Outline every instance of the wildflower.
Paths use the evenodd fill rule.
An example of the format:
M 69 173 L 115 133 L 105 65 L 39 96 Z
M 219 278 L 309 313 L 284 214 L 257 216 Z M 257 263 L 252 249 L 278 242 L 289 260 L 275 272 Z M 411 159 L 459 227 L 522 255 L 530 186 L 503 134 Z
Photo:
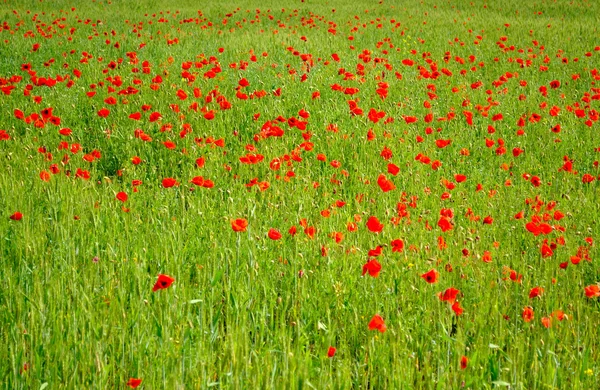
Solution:
M 236 232 L 245 232 L 248 225 L 248 221 L 245 219 L 236 219 L 231 222 L 232 229 Z
M 426 282 L 431 284 L 436 283 L 438 278 L 439 274 L 435 269 L 433 269 L 429 271 L 421 275 L 421 276 Z
M 12 214 L 9 218 L 12 220 L 16 221 L 20 221 L 23 217 L 23 214 L 21 212 L 17 211 L 16 212 Z
M 130 378 L 127 383 L 127 386 L 133 389 L 137 388 L 141 383 L 142 381 L 142 379 L 134 378 Z
M 382 333 L 384 333 L 387 329 L 384 322 L 383 318 L 378 314 L 377 314 L 373 316 L 368 325 L 368 329 L 371 330 L 377 330 Z
M 171 285 L 175 280 L 175 279 L 167 275 L 161 274 L 159 274 L 158 278 L 154 286 L 153 287 L 153 292 L 155 292 L 161 289 L 165 289 L 171 286 Z

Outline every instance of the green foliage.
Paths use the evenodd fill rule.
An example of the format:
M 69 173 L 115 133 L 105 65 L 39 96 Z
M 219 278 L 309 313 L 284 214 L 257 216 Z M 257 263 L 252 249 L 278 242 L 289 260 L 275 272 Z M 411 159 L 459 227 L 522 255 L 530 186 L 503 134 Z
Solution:
M 130 378 L 143 378 L 141 388 L 472 388 L 597 388 L 600 381 L 599 299 L 586 297 L 584 288 L 600 282 L 597 264 L 598 216 L 598 55 L 600 9 L 595 2 L 433 2 L 263 1 L 259 2 L 45 1 L 6 2 L 0 15 L 0 86 L 16 85 L 10 93 L 0 93 L 0 127 L 11 138 L 0 141 L 0 380 L 5 389 L 124 388 Z M 17 119 L 15 108 L 27 117 L 51 106 L 61 125 Z M 381 245 L 380 276 L 361 275 L 370 251 Z M 451 286 L 461 291 L 456 298 L 465 312 L 458 316 L 440 297 Z M 285 131 L 283 136 L 254 140 L 268 120 Z M 22 64 L 30 64 L 37 78 L 64 78 L 53 87 L 38 86 Z M 552 224 L 551 232 L 534 236 L 525 226 L 530 222 Z M 443 233 L 438 224 L 444 209 L 452 209 L 452 229 Z M 170 287 L 152 291 L 160 273 L 176 279 Z M 386 332 L 368 329 L 375 313 L 384 317 Z M 385 225 L 377 235 L 365 226 L 371 215 Z M 265 156 L 258 164 L 243 164 L 239 158 L 251 153 Z M 382 173 L 396 188 L 384 193 L 377 183 Z M 433 269 L 439 272 L 438 282 L 430 285 L 420 276 Z M 304 132 L 276 119 L 308 121 Z M 239 218 L 249 222 L 246 231 L 235 232 L 231 222 Z M 332 84 L 359 89 L 355 96 L 332 90 Z M 249 95 L 265 90 L 266 96 L 238 100 L 238 89 Z M 370 108 L 386 113 L 378 123 L 368 119 Z M 350 115 L 349 100 L 356 100 L 364 115 Z M 214 182 L 212 189 L 191 183 L 198 176 Z M 184 79 L 182 64 L 189 62 L 194 81 Z M 381 82 L 389 83 L 386 99 L 377 94 Z M 391 241 L 402 239 L 404 250 L 393 252 Z M 267 237 L 271 227 L 283 234 L 279 241 Z M 533 321 L 523 320 L 524 307 L 533 308 Z M 541 249 L 545 239 L 553 254 L 543 258 Z M 222 70 L 211 78 L 204 74 L 218 64 Z M 534 287 L 544 288 L 539 298 L 528 297 Z M 179 184 L 165 189 L 164 178 L 174 178 Z M 473 112 L 473 124 L 468 126 L 463 111 Z M 389 162 L 400 168 L 397 175 L 388 174 Z M 130 86 L 140 90 L 135 94 L 118 94 Z M 430 76 L 445 67 L 453 75 Z M 203 111 L 215 110 L 214 120 L 205 119 Z M 222 98 L 231 103 L 231 109 L 221 110 Z M 334 358 L 326 356 L 330 345 L 337 349 Z M 386 147 L 393 153 L 387 161 L 381 154 Z M 73 130 L 69 137 L 58 133 L 63 127 Z M 111 112 L 104 118 L 97 114 L 103 107 Z M 467 368 L 461 369 L 461 357 L 469 358 Z M 304 227 L 317 229 L 312 239 Z M 452 141 L 443 148 L 435 140 Z M 153 140 L 143 141 L 139 129 Z M 244 77 L 250 86 L 237 87 Z M 595 179 L 584 184 L 584 173 Z M 142 120 L 128 118 L 139 111 Z M 150 122 L 153 111 L 162 117 Z

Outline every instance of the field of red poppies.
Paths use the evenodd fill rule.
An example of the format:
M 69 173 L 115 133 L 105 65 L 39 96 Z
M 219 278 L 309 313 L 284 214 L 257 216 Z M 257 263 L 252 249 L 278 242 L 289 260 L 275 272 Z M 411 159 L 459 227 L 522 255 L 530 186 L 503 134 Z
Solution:
M 593 1 L 481 1 L 361 2 L 300 0 L 220 2 L 29 1 L 5 1 L 0 12 L 0 384 L 7 389 L 359 388 L 592 389 L 600 387 L 600 269 L 597 265 L 600 211 L 600 5 Z

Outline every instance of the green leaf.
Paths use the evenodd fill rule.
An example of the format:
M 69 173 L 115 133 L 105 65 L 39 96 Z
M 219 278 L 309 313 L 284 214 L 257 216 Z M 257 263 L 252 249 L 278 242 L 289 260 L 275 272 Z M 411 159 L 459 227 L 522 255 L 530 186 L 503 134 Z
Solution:
M 211 286 L 213 287 L 221 280 L 223 275 L 223 271 L 221 270 L 222 271 L 218 271 L 213 278 L 213 279 L 211 282 Z

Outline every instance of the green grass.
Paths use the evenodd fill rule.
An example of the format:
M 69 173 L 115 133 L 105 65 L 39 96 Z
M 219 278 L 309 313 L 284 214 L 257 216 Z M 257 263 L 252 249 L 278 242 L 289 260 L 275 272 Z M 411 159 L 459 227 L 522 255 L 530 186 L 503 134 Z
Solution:
M 314 2 L 285 2 L 124 2 L 4 1 L 0 11 L 0 70 L 0 85 L 15 85 L 10 94 L 0 93 L 0 128 L 11 138 L 0 142 L 0 383 L 5 389 L 126 388 L 129 378 L 142 378 L 141 388 L 276 388 L 595 389 L 600 384 L 600 298 L 587 298 L 583 288 L 598 284 L 599 180 L 583 183 L 584 173 L 598 178 L 598 104 L 599 8 L 595 1 L 488 2 Z M 266 121 L 280 117 L 309 121 L 305 131 L 275 122 L 286 134 L 254 141 Z M 29 116 L 51 106 L 62 124 L 38 127 L 15 117 L 15 108 Z M 36 86 L 21 65 L 29 63 L 38 77 L 68 76 L 74 85 Z M 380 276 L 361 275 L 370 250 L 383 245 Z M 459 288 L 460 316 L 436 295 L 450 287 Z M 526 230 L 526 223 L 544 215 L 553 232 L 536 236 Z M 244 100 L 235 97 L 239 79 L 250 81 L 244 93 L 265 90 L 266 97 Z M 438 226 L 441 209 L 453 210 L 453 229 L 444 233 Z M 197 76 L 192 83 L 182 78 L 182 63 L 217 60 L 188 70 Z M 159 273 L 173 276 L 175 282 L 167 289 L 152 292 Z M 265 159 L 254 166 L 238 160 L 251 151 L 251 144 Z M 380 234 L 371 233 L 364 224 L 373 215 L 385 225 Z M 384 317 L 386 332 L 367 329 L 375 313 Z M 189 182 L 197 175 L 214 181 L 214 188 L 200 188 Z M 397 187 L 384 193 L 376 183 L 382 173 Z M 414 159 L 419 153 L 442 163 L 438 170 Z M 230 222 L 241 217 L 248 221 L 247 231 L 235 233 Z M 420 276 L 433 268 L 439 272 L 438 282 L 430 285 Z M 431 73 L 446 68 L 453 76 L 422 77 L 419 66 Z M 332 90 L 333 84 L 360 89 L 355 96 Z M 544 240 L 557 245 L 550 257 L 540 255 Z M 386 114 L 378 123 L 368 121 L 371 107 Z M 381 81 L 390 84 L 386 100 L 375 93 Z M 59 171 L 46 182 L 39 177 L 55 163 Z M 255 179 L 271 184 L 265 191 L 245 185 Z M 391 240 L 403 239 L 405 251 L 392 253 Z M 365 114 L 351 116 L 348 101 L 353 99 Z M 62 141 L 82 146 L 78 154 L 59 147 Z M 560 171 L 566 155 L 573 163 L 573 172 Z M 303 220 L 317 230 L 313 239 L 304 233 Z M 523 308 L 534 308 L 534 320 L 525 323 Z M 82 158 L 96 149 L 102 156 L 91 163 Z M 284 236 L 276 242 L 266 236 L 271 227 Z M 213 78 L 203 77 L 218 62 L 222 70 Z M 214 120 L 204 120 L 201 108 L 216 111 Z M 218 94 L 231 103 L 229 110 L 219 109 Z M 161 182 L 174 177 L 180 185 L 164 189 Z M 509 269 L 523 275 L 521 284 L 509 279 Z M 138 128 L 151 137 L 151 143 L 134 137 Z M 577 265 L 570 261 L 578 252 L 590 254 Z M 523 177 L 528 174 L 542 179 L 538 188 Z M 131 85 L 140 91 L 128 96 L 117 94 Z M 401 168 L 396 177 L 387 172 L 389 162 Z M 409 216 L 398 218 L 398 204 L 405 204 Z M 528 298 L 533 287 L 545 289 L 540 297 Z M 77 168 L 90 172 L 88 180 L 76 177 Z M 380 156 L 385 146 L 394 154 L 388 161 Z M 107 77 L 121 76 L 122 84 L 114 87 Z M 156 91 L 151 88 L 157 74 L 164 79 Z M 179 134 L 185 123 L 193 130 L 182 139 Z M 452 140 L 445 149 L 435 146 L 438 139 Z M 585 110 L 585 119 L 575 116 L 576 104 Z M 473 126 L 466 124 L 465 111 L 473 112 Z M 553 317 L 550 328 L 543 327 L 541 317 Z M 269 167 L 275 158 L 282 160 L 279 171 Z M 115 199 L 118 192 L 129 194 L 126 203 Z M 150 123 L 151 112 L 160 112 L 162 119 Z M 143 113 L 140 122 L 127 118 L 134 112 Z M 96 114 L 102 107 L 111 111 L 105 119 Z M 336 231 L 344 234 L 340 244 L 331 239 Z M 224 139 L 223 148 L 204 141 Z M 172 151 L 162 144 L 168 139 L 177 145 Z M 456 183 L 455 174 L 467 175 L 466 182 Z M 469 358 L 466 370 L 459 367 L 462 356 Z M 418 117 L 418 123 L 405 123 L 404 116 Z M 129 63 L 131 52 L 137 52 L 138 64 Z M 72 136 L 59 135 L 61 128 L 71 128 Z M 337 349 L 334 358 L 326 356 L 330 345 Z M 24 217 L 18 221 L 9 218 L 18 210 Z M 186 101 L 177 97 L 179 88 L 188 94 Z M 557 117 L 549 114 L 553 105 L 561 109 Z M 198 157 L 205 157 L 205 167 L 195 166 Z M 298 115 L 302 108 L 311 114 L 307 120 Z M 104 102 L 110 95 L 117 99 L 115 106 Z M 357 222 L 358 231 L 347 230 L 350 222 Z M 533 113 L 541 115 L 539 122 L 528 121 Z M 566 217 L 552 220 L 557 209 Z M 309 67 L 300 56 L 311 55 Z M 564 311 L 564 321 L 551 313 Z M 93 57 L 81 63 L 84 51 Z M 366 140 L 370 128 L 377 137 Z M 487 250 L 492 262 L 482 261 Z M 513 148 L 525 151 L 515 158 Z M 505 153 L 496 150 L 503 140 Z M 457 186 L 448 190 L 445 179 Z M 197 112 L 187 108 L 197 101 Z

